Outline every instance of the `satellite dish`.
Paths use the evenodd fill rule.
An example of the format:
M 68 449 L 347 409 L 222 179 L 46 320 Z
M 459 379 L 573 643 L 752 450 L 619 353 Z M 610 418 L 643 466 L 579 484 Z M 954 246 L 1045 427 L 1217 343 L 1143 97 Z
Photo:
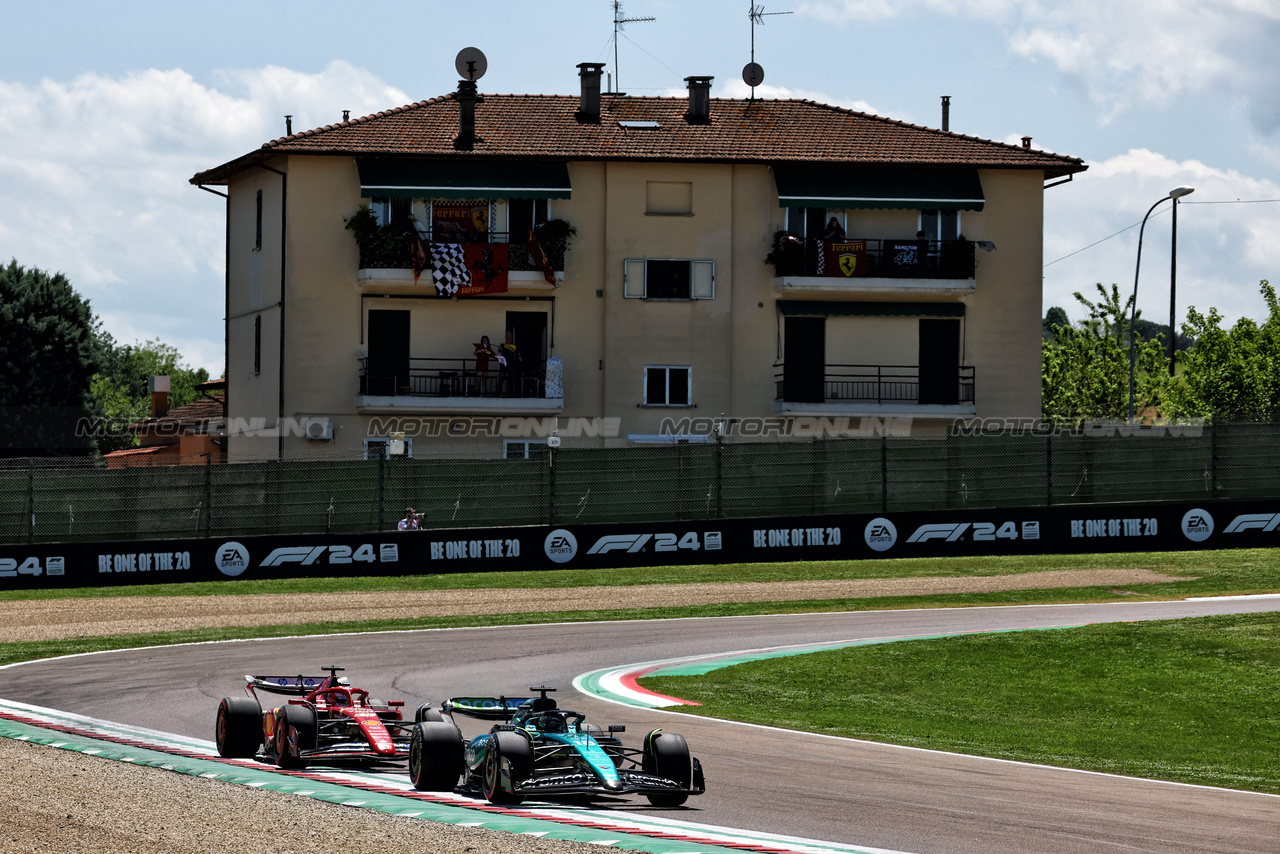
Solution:
M 762 66 L 755 62 L 751 62 L 744 66 L 742 73 L 742 79 L 748 86 L 753 87 L 761 85 L 764 79 L 764 70 Z
M 458 52 L 455 62 L 455 67 L 459 75 L 466 80 L 475 81 L 482 77 L 487 72 L 487 60 L 484 54 L 480 49 L 473 47 L 467 47 Z

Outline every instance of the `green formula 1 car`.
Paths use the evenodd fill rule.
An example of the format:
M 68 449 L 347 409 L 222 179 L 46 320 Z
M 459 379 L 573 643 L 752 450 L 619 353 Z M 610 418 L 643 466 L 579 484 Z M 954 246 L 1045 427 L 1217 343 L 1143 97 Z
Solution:
M 645 736 L 641 747 L 625 747 L 617 736 L 625 727 L 612 725 L 605 730 L 584 720 L 584 714 L 559 708 L 549 695 L 555 688 L 532 687 L 540 696 L 523 698 L 497 697 L 452 698 L 440 706 L 446 720 L 416 723 L 409 748 L 409 773 L 415 789 L 433 791 L 450 791 L 481 796 L 495 804 L 516 804 L 528 799 L 553 799 L 568 796 L 597 797 L 642 794 L 655 806 L 675 807 L 706 790 L 700 761 L 692 757 L 683 736 L 654 729 Z M 452 717 L 460 714 L 480 719 L 499 721 L 488 732 L 466 742 Z

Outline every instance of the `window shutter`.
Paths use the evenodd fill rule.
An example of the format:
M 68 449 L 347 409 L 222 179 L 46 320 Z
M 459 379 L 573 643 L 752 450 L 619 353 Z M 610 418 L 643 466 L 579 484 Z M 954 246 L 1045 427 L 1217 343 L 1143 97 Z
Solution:
M 645 285 L 645 261 L 641 259 L 625 259 L 624 264 L 624 297 L 631 298 L 644 298 L 646 294 Z
M 713 299 L 715 295 L 715 266 L 714 261 L 692 261 L 693 271 L 690 292 L 691 299 Z

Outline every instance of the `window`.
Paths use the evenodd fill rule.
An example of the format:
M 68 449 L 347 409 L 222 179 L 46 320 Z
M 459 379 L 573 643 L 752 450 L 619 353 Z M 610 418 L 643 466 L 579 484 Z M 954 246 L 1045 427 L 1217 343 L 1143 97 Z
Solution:
M 547 441 L 508 440 L 504 440 L 503 453 L 503 459 L 546 459 L 549 453 Z
M 672 259 L 626 259 L 624 263 L 624 296 L 628 298 L 667 300 L 712 299 L 715 295 L 715 261 Z
M 508 240 L 518 243 L 526 241 L 530 231 L 548 220 L 548 203 L 546 199 L 509 199 L 508 204 Z
M 392 440 L 391 438 L 364 438 L 364 459 L 374 460 L 384 457 L 396 456 L 394 442 L 402 442 L 402 450 L 399 456 L 412 457 L 412 438 Z
M 651 181 L 646 183 L 646 213 L 650 215 L 658 215 L 685 216 L 692 215 L 692 182 L 663 182 Z
M 948 241 L 957 239 L 960 233 L 959 226 L 959 211 L 950 211 L 922 210 L 920 216 L 920 230 L 923 234 L 924 239 L 937 241 L 944 240 Z
M 256 225 L 255 244 L 254 249 L 259 251 L 262 247 L 263 221 L 263 193 L 261 189 L 258 189 L 256 195 Z
M 374 197 L 371 201 L 370 207 L 379 225 L 385 226 L 397 223 L 407 223 L 408 217 L 411 212 L 411 199 L 405 198 Z
M 255 375 L 261 373 L 261 338 L 262 320 L 261 315 L 256 315 L 254 329 L 254 342 L 253 371 Z
M 691 368 L 687 366 L 645 366 L 645 381 L 644 402 L 645 406 L 689 406 L 691 399 Z

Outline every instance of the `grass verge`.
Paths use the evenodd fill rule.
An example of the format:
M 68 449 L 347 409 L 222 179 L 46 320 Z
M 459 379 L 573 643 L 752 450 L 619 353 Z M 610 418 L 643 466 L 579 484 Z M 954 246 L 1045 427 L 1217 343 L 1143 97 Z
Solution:
M 1280 794 L 1280 709 L 1275 702 L 1275 686 L 1280 683 L 1280 613 L 1094 626 L 893 643 L 742 664 L 694 677 L 653 677 L 640 680 L 646 689 L 703 703 L 702 707 L 678 707 L 682 712 L 919 747 L 1142 777 Z

